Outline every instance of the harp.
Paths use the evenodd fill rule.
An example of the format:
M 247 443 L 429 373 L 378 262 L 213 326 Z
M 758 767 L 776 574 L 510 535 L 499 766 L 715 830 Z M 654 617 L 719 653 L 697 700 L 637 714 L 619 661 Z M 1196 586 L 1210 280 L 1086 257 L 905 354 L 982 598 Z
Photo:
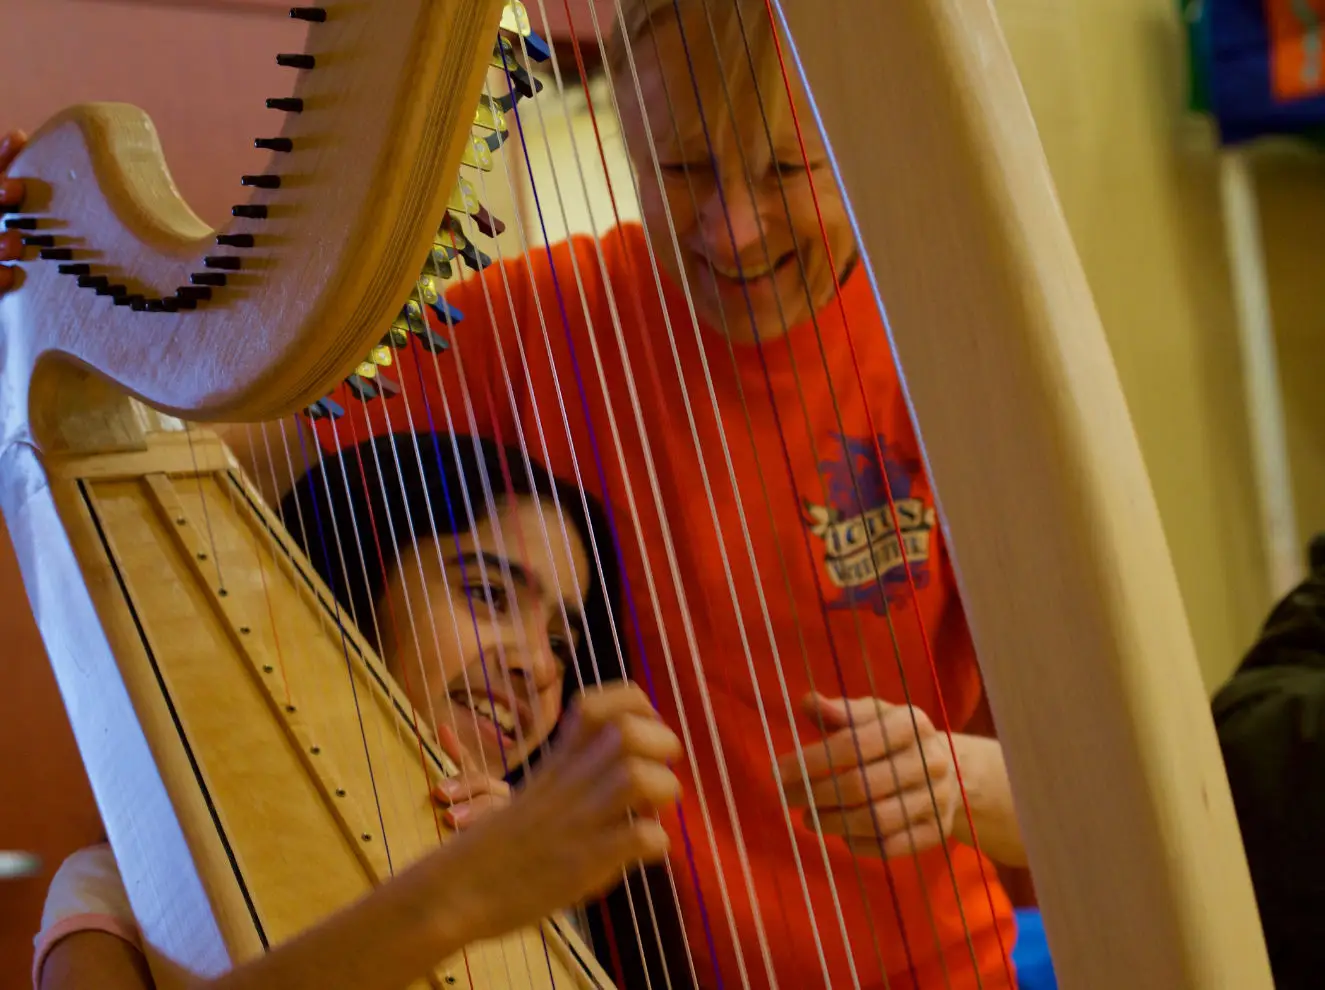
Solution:
M 147 122 L 126 107 L 80 107 L 46 125 L 14 168 L 30 185 L 22 216 L 34 241 L 21 290 L 0 301 L 4 425 L 0 501 L 103 815 L 145 933 L 160 955 L 211 973 L 282 941 L 390 875 L 384 837 L 403 861 L 435 842 L 426 784 L 450 768 L 430 749 L 421 761 L 402 725 L 408 708 L 364 638 L 327 620 L 329 594 L 217 440 L 171 427 L 171 419 L 259 422 L 318 406 L 341 381 L 378 373 L 362 364 L 407 305 L 453 192 L 503 9 L 491 0 L 337 2 L 299 12 L 315 21 L 282 134 L 271 143 L 274 165 L 223 232 L 207 230 L 175 195 Z M 1255 909 L 1210 720 L 1156 510 L 1111 362 L 1011 63 L 988 5 L 974 0 L 902 0 L 889 4 L 771 5 L 809 86 L 859 229 L 865 267 L 883 304 L 942 507 L 1064 987 L 1251 988 L 1270 985 Z M 437 969 L 441 984 L 607 986 L 611 979 L 567 925 L 556 919 Z M 207 262 L 216 235 L 244 254 L 240 270 Z M 274 609 L 302 649 L 281 651 L 262 616 Z M 870 102 L 861 104 L 860 67 L 871 67 Z

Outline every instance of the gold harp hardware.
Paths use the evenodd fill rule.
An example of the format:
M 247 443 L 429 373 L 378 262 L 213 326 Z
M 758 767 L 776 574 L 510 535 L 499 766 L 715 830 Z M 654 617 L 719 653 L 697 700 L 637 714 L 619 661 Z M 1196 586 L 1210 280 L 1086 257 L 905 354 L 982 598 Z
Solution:
M 983 0 L 822 0 L 779 8 L 851 202 L 869 272 L 881 297 L 944 514 L 1063 987 L 1165 990 L 1269 990 L 1268 965 L 1224 773 L 1162 529 L 1110 355 L 993 7 Z M 283 937 L 314 919 L 278 892 L 313 885 L 260 821 L 213 822 L 147 651 L 171 643 L 184 672 L 181 624 L 235 670 L 227 700 L 264 754 L 282 753 L 282 783 L 301 782 L 299 834 L 322 834 L 319 856 L 343 873 L 318 909 L 365 887 L 381 864 L 360 814 L 336 801 L 343 768 L 310 749 L 327 735 L 284 711 L 266 672 L 238 593 L 219 584 L 190 540 L 203 489 L 246 581 L 284 573 L 282 594 L 323 660 L 336 654 L 326 630 L 325 587 L 271 536 L 277 527 L 217 445 L 204 446 L 198 467 L 180 444 L 127 414 L 129 393 L 166 413 L 200 419 L 266 419 L 317 403 L 389 333 L 408 333 L 430 290 L 416 287 L 419 260 L 435 249 L 457 269 L 466 260 L 444 226 L 458 164 L 490 167 L 492 146 L 470 139 L 481 72 L 507 66 L 510 40 L 493 43 L 501 13 L 495 2 L 385 0 L 327 20 L 316 55 L 354 52 L 301 80 L 302 110 L 286 121 L 300 183 L 253 193 L 282 240 L 282 258 L 227 279 L 225 304 L 170 314 L 99 308 L 48 264 L 26 265 L 23 291 L 0 302 L 1 504 L 117 851 L 151 895 L 134 903 L 152 942 L 206 970 L 262 949 L 222 837 L 248 829 Z M 186 259 L 199 259 L 207 232 L 173 193 L 148 122 L 127 108 L 90 106 L 51 121 L 19 162 L 33 212 L 77 220 L 81 244 L 120 265 L 126 283 L 168 291 Z M 392 689 L 374 680 L 371 651 L 361 644 L 356 677 L 391 720 Z M 178 607 L 148 613 L 136 583 L 158 580 Z M 401 817 L 423 814 L 415 787 L 383 802 Z M 152 821 L 152 857 L 130 838 L 132 822 Z M 579 986 L 602 978 L 590 964 L 564 962 Z M 861 66 L 869 66 L 870 105 L 861 107 Z M 124 795 L 125 767 L 148 767 Z M 574 937 L 547 936 L 577 960 Z

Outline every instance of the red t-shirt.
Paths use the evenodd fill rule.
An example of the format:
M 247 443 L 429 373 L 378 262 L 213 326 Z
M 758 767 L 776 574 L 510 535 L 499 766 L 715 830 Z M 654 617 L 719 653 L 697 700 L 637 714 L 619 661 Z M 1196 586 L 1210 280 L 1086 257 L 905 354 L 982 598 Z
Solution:
M 823 841 L 781 810 L 773 760 L 817 735 L 799 705 L 807 692 L 915 703 L 941 728 L 940 691 L 954 732 L 976 711 L 982 684 L 892 354 L 866 277 L 857 273 L 842 289 L 860 374 L 836 303 L 786 337 L 762 345 L 733 345 L 709 329 L 695 330 L 683 294 L 665 277 L 661 304 L 639 226 L 623 226 L 596 242 L 581 237 L 497 266 L 453 288 L 447 299 L 465 315 L 437 360 L 415 345 L 393 371 L 403 395 L 351 411 L 359 430 L 336 430 L 342 444 L 362 432 L 365 412 L 373 430 L 416 428 L 453 426 L 527 448 L 556 475 L 610 500 L 626 580 L 625 635 L 633 677 L 651 686 L 664 718 L 689 734 L 688 752 L 699 774 L 682 765 L 684 832 L 675 813 L 664 817 L 673 837 L 673 867 L 700 985 L 716 987 L 710 939 L 725 986 L 742 986 L 737 946 L 751 986 L 813 987 L 826 982 L 813 934 L 817 930 L 832 986 L 852 986 L 850 955 L 861 987 L 1009 987 L 1012 911 L 991 866 L 962 844 L 890 861 L 855 856 L 836 838 Z M 887 475 L 938 673 L 928 664 L 884 493 Z M 318 432 L 325 449 L 336 446 L 325 420 Z M 758 932 L 761 926 L 775 978 L 770 978 Z M 804 874 L 803 884 L 792 851 L 792 835 Z

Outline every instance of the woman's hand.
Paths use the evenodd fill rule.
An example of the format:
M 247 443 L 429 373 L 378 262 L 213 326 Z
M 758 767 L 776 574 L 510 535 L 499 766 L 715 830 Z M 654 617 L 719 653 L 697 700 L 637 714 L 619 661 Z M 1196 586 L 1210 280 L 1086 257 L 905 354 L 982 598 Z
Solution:
M 448 895 L 462 897 L 473 938 L 490 938 L 537 922 L 542 918 L 602 893 L 620 879 L 625 866 L 660 860 L 668 850 L 668 838 L 656 818 L 658 810 L 677 799 L 681 786 L 667 764 L 681 754 L 680 740 L 662 722 L 640 688 L 625 683 L 590 692 L 579 699 L 569 713 L 557 744 L 506 807 L 488 811 L 477 826 L 467 829 L 446 847 L 453 874 L 447 879 Z
M 9 165 L 22 149 L 26 142 L 26 136 L 21 132 L 15 131 L 0 137 L 0 213 L 15 209 L 21 204 L 24 194 L 23 181 L 4 177 Z M 18 230 L 0 231 L 0 263 L 18 260 L 22 252 L 22 233 Z M 0 264 L 0 295 L 9 290 L 15 282 L 15 272 L 11 265 Z
M 437 734 L 441 747 L 460 769 L 458 774 L 447 779 L 433 789 L 432 798 L 446 808 L 442 817 L 451 828 L 458 830 L 468 827 L 482 815 L 510 804 L 512 792 L 510 785 L 503 780 L 489 775 L 483 768 L 483 764 L 468 752 L 453 729 L 444 724 L 438 727 Z
M 831 699 L 813 694 L 804 701 L 807 714 L 828 733 L 823 742 L 803 747 L 804 773 L 795 753 L 779 758 L 778 769 L 790 807 L 805 808 L 804 822 L 814 829 L 811 804 L 818 815 L 822 833 L 841 836 L 856 853 L 889 858 L 933 848 L 951 836 L 961 797 L 947 736 L 937 732 L 928 716 L 917 708 L 893 705 L 878 699 Z

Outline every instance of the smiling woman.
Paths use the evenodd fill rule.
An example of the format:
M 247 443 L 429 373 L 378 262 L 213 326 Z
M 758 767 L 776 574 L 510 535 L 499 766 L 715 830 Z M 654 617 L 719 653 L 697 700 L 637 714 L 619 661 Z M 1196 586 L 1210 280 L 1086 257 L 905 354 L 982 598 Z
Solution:
M 567 746 L 575 743 L 582 719 L 561 717 L 575 694 L 623 678 L 624 665 L 614 631 L 619 569 L 608 530 L 595 500 L 557 480 L 518 451 L 465 435 L 408 433 L 376 438 L 326 457 L 300 480 L 281 502 L 279 515 L 333 594 L 339 620 L 356 625 L 404 689 L 419 724 L 430 727 L 463 770 L 435 792 L 453 828 L 466 829 L 482 812 L 511 800 L 511 788 L 543 754 L 564 720 Z M 33 985 L 40 990 L 60 990 L 87 985 L 88 980 L 119 990 L 151 988 L 135 921 L 109 845 L 81 850 L 64 863 L 52 883 L 36 945 Z M 631 873 L 624 885 L 587 909 L 588 934 L 606 966 L 610 931 L 628 923 L 630 897 L 647 896 L 645 873 Z M 649 946 L 622 944 L 611 954 L 615 971 L 632 974 L 661 965 Z M 659 919 L 659 952 L 671 953 L 676 922 L 664 913 Z M 234 986 L 268 986 L 262 976 L 239 969 Z
M 565 702 L 584 686 L 622 678 L 623 664 L 611 635 L 618 588 L 617 566 L 599 508 L 516 451 L 473 437 L 403 434 L 378 438 L 333 456 L 305 476 L 285 502 L 284 519 L 352 619 L 375 645 L 426 723 L 452 732 L 489 774 L 514 780 L 534 761 L 553 732 Z

